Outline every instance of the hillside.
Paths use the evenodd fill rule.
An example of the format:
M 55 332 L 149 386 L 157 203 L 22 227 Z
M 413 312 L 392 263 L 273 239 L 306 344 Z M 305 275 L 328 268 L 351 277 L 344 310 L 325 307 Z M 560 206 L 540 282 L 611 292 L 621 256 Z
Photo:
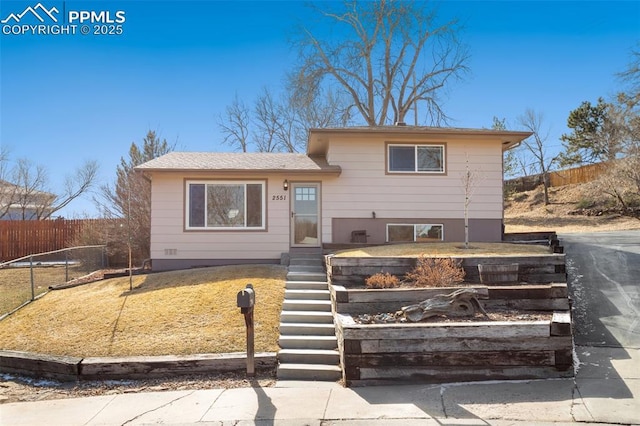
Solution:
M 631 229 L 640 229 L 640 220 L 623 216 L 618 213 L 612 212 L 610 200 L 605 196 L 594 191 L 591 184 L 576 184 L 550 188 L 549 192 L 550 204 L 545 206 L 543 200 L 543 193 L 542 186 L 530 191 L 515 193 L 507 197 L 505 201 L 505 232 L 520 232 L 546 230 L 553 230 L 560 233 L 609 231 Z

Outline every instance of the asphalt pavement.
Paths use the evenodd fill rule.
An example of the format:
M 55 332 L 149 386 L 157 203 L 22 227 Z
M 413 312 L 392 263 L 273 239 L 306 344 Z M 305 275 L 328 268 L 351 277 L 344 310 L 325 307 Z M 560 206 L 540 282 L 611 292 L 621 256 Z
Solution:
M 567 260 L 568 282 L 571 297 L 573 301 L 574 343 L 581 346 L 640 348 L 640 231 L 619 231 L 584 234 L 565 234 L 559 236 L 565 250 Z

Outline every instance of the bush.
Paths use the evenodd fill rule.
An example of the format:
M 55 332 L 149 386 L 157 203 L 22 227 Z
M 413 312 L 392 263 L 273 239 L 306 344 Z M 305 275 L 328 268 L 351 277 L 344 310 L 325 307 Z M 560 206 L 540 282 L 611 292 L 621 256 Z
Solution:
M 366 278 L 365 283 L 367 288 L 373 289 L 394 288 L 400 286 L 400 280 L 395 276 L 388 273 L 383 273 L 381 272 Z
M 627 207 L 632 208 L 636 208 L 640 207 L 640 196 L 636 194 L 626 194 L 625 199 L 625 201 L 627 205 Z
M 457 262 L 452 259 L 438 258 L 428 258 L 421 254 L 417 261 L 416 267 L 411 271 L 406 274 L 406 284 L 415 287 L 444 287 L 458 284 L 464 281 L 465 273 L 464 269 L 461 265 L 461 261 Z
M 586 198 L 581 198 L 577 204 L 576 207 L 578 209 L 588 209 L 593 207 L 596 203 L 592 199 Z
M 128 252 L 126 226 L 126 222 L 121 219 L 99 219 L 89 221 L 80 229 L 68 243 L 72 246 L 99 245 L 106 245 L 107 262 L 106 266 L 113 267 L 123 267 L 128 265 Z M 143 263 L 141 258 L 134 251 L 134 265 Z

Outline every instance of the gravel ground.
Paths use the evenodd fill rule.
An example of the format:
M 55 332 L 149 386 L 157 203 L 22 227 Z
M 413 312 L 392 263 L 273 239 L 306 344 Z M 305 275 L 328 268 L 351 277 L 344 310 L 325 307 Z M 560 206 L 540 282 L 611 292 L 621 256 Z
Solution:
M 113 395 L 127 393 L 152 392 L 178 390 L 227 389 L 245 387 L 272 387 L 276 381 L 275 368 L 266 370 L 257 370 L 255 378 L 247 379 L 245 372 L 190 376 L 163 379 L 131 380 L 90 381 L 82 382 L 60 382 L 52 380 L 33 379 L 25 377 L 5 374 L 0 374 L 0 404 L 9 403 L 83 397 L 102 395 Z

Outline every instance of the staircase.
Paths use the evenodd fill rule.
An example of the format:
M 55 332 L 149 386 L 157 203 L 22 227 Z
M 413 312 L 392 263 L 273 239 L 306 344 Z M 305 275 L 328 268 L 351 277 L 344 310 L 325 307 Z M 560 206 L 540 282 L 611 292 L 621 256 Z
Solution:
M 341 371 L 330 298 L 322 254 L 319 252 L 311 254 L 302 254 L 291 253 L 284 300 L 280 323 L 279 351 L 278 356 L 279 362 L 277 376 L 279 380 L 338 381 L 341 377 Z

